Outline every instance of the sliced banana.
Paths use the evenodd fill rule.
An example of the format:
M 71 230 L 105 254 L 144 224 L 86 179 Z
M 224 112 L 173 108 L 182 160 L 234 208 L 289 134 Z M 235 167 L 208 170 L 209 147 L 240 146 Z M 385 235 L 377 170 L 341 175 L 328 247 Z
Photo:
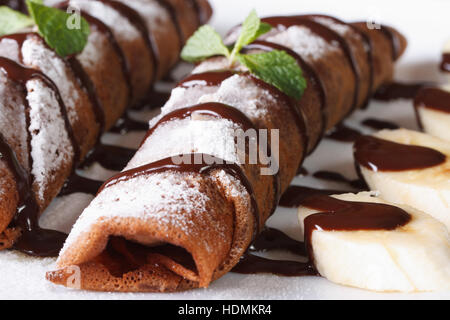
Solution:
M 421 90 L 418 95 L 415 105 L 417 111 L 417 115 L 425 132 L 445 140 L 450 141 L 450 83 L 448 85 L 433 89 L 426 88 Z M 444 103 L 447 105 L 448 111 L 444 111 L 441 109 L 437 109 L 432 105 L 426 105 L 431 103 L 430 100 L 432 101 L 436 99 L 436 92 L 430 92 L 430 90 L 441 90 L 440 96 L 442 96 L 440 103 Z M 432 95 L 431 99 L 425 99 L 426 103 L 420 102 L 418 98 L 427 93 Z
M 391 292 L 414 292 L 450 290 L 450 240 L 448 232 L 444 225 L 430 216 L 412 208 L 398 205 L 402 209 L 411 214 L 411 220 L 405 225 L 392 230 L 325 231 L 317 227 L 312 233 L 311 239 L 316 269 L 322 276 L 333 282 L 344 285 L 376 291 Z M 389 204 L 375 196 L 374 193 L 365 192 L 357 194 L 346 194 L 332 197 L 345 201 L 379 203 Z M 305 207 L 300 207 L 298 212 L 300 224 L 304 229 L 304 219 L 318 211 Z
M 381 198 L 389 202 L 403 204 L 413 207 L 430 215 L 442 222 L 450 231 L 450 143 L 434 137 L 430 135 L 418 132 L 404 129 L 396 130 L 384 130 L 374 134 L 375 137 L 402 144 L 427 147 L 438 151 L 447 156 L 447 159 L 442 164 L 423 169 L 419 169 L 402 171 L 373 171 L 359 164 L 357 164 L 364 178 L 371 190 L 375 190 L 379 192 Z

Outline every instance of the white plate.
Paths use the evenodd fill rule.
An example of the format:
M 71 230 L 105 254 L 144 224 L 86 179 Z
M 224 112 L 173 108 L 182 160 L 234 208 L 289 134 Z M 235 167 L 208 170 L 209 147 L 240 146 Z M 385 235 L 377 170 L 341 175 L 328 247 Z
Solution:
M 437 81 L 444 81 L 444 77 L 438 73 L 438 65 L 443 44 L 450 36 L 450 20 L 447 16 L 450 12 L 450 1 L 441 0 L 415 1 L 395 1 L 389 0 L 363 1 L 343 1 L 325 0 L 321 1 L 269 0 L 211 0 L 215 10 L 215 15 L 212 21 L 213 26 L 223 33 L 236 24 L 241 22 L 252 8 L 256 8 L 260 16 L 283 14 L 322 13 L 334 15 L 345 20 L 367 20 L 385 23 L 395 27 L 405 34 L 409 41 L 408 52 L 401 59 L 396 70 L 396 79 L 408 81 L 420 80 Z M 410 294 L 387 294 L 370 292 L 336 285 L 322 278 L 314 277 L 287 278 L 270 275 L 240 275 L 230 273 L 212 284 L 209 288 L 174 294 L 135 294 L 97 293 L 71 290 L 53 285 L 44 279 L 45 272 L 53 267 L 54 259 L 40 259 L 30 258 L 14 252 L 1 252 L 0 257 L 0 299 L 185 299 L 442 299 L 450 299 L 450 292 Z M 351 144 L 347 144 L 324 140 L 315 153 L 304 163 L 309 172 L 320 170 L 337 171 L 350 178 L 356 178 L 352 159 Z M 411 101 L 403 100 L 390 103 L 371 102 L 369 110 L 363 112 L 357 111 L 346 123 L 368 133 L 367 129 L 360 126 L 361 120 L 371 117 L 390 119 L 410 129 L 416 129 Z M 91 197 L 79 194 L 67 199 L 59 199 L 54 202 L 41 221 L 43 224 L 67 231 L 73 221 Z M 301 239 L 295 210 L 279 208 L 268 224 L 282 230 L 294 238 Z M 310 176 L 295 179 L 294 184 L 326 188 L 346 188 L 348 186 L 316 180 Z M 131 134 L 124 137 L 108 134 L 103 140 L 127 146 L 135 146 L 144 134 Z M 111 173 L 97 167 L 91 169 L 89 174 L 98 178 L 107 178 Z M 283 253 L 272 253 L 272 257 L 293 259 L 293 257 Z

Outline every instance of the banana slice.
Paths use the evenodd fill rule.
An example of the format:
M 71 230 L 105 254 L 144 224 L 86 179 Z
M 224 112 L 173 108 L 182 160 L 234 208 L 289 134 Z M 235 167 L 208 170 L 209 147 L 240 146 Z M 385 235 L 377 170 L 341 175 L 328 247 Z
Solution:
M 316 269 L 324 277 L 333 282 L 344 285 L 376 291 L 391 292 L 416 292 L 450 290 L 450 240 L 448 232 L 444 225 L 430 216 L 412 208 L 398 205 L 397 207 L 407 212 L 410 216 L 409 222 L 392 230 L 372 230 L 332 231 L 322 228 L 320 224 L 313 228 L 310 240 Z M 334 199 L 355 202 L 389 204 L 372 193 L 364 192 L 357 194 L 348 194 L 333 196 Z M 304 229 L 304 220 L 311 215 L 316 214 L 319 210 L 301 206 L 298 212 L 300 224 Z M 365 210 L 356 210 L 356 214 L 365 215 Z M 372 215 L 366 215 L 369 219 L 364 222 L 370 222 Z M 345 220 L 344 213 L 340 213 Z
M 426 147 L 431 156 L 435 153 L 442 156 L 442 161 L 436 161 L 435 165 L 416 168 L 412 166 L 405 170 L 384 170 L 372 164 L 371 170 L 361 162 L 361 151 L 368 148 L 360 140 L 355 143 L 355 157 L 356 163 L 363 177 L 371 189 L 380 192 L 380 197 L 389 202 L 403 204 L 413 207 L 430 215 L 443 222 L 450 231 L 450 143 L 426 134 L 404 129 L 384 130 L 376 133 L 374 137 L 400 144 L 397 149 L 401 149 L 401 145 Z M 416 161 L 428 161 L 433 159 L 420 159 L 428 155 L 419 155 L 421 150 L 400 154 L 383 150 L 384 147 L 378 146 L 369 151 L 366 157 L 370 161 L 377 161 L 376 156 L 384 152 L 385 159 L 379 157 L 378 161 L 397 161 L 400 167 L 395 169 L 401 169 L 409 163 Z
M 422 127 L 425 132 L 445 140 L 450 141 L 450 84 L 445 86 L 433 88 L 425 88 L 419 91 L 414 103 L 419 121 Z

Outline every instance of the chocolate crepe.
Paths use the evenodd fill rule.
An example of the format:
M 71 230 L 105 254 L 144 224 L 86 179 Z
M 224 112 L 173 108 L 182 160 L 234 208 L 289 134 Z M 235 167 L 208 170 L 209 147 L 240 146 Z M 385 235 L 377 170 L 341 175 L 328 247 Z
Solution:
M 227 60 L 221 57 L 208 59 L 196 67 L 193 73 L 174 90 L 161 115 L 151 122 L 151 128 L 141 147 L 124 171 L 104 184 L 97 196 L 77 221 L 57 261 L 57 270 L 47 273 L 47 280 L 70 287 L 74 268 L 79 271 L 79 288 L 90 290 L 113 291 L 139 291 L 166 292 L 205 287 L 231 270 L 238 262 L 277 205 L 280 195 L 288 186 L 308 153 L 312 151 L 326 130 L 334 126 L 354 110 L 363 106 L 378 86 L 392 79 L 393 63 L 406 49 L 406 40 L 394 29 L 386 27 L 372 31 L 362 24 L 347 24 L 334 18 L 318 15 L 273 17 L 262 20 L 273 25 L 274 29 L 244 50 L 254 52 L 283 49 L 296 59 L 304 71 L 308 86 L 301 100 L 294 101 L 275 88 L 254 77 L 238 64 L 230 67 Z M 242 150 L 246 159 L 251 155 L 248 148 L 241 149 L 236 146 L 234 133 L 240 129 L 244 132 L 261 129 L 279 129 L 279 157 L 272 158 L 272 162 L 260 161 L 241 161 Z M 276 163 L 280 169 L 273 175 L 263 175 L 261 171 Z M 228 43 L 235 40 L 237 27 L 229 34 Z
M 64 11 L 69 5 L 79 9 L 89 23 L 91 32 L 86 47 L 79 55 L 62 58 L 53 51 L 37 33 L 25 31 L 0 38 L 0 149 L 1 156 L 0 164 L 0 248 L 9 248 L 22 232 L 22 239 L 26 239 L 18 248 L 27 253 L 45 256 L 58 254 L 64 235 L 39 229 L 38 217 L 58 194 L 67 178 L 98 142 L 101 134 L 112 127 L 128 107 L 146 100 L 152 85 L 172 68 L 178 59 L 181 48 L 187 37 L 212 14 L 207 0 L 178 1 L 152 0 L 115 1 L 107 0 L 74 0 L 57 4 Z

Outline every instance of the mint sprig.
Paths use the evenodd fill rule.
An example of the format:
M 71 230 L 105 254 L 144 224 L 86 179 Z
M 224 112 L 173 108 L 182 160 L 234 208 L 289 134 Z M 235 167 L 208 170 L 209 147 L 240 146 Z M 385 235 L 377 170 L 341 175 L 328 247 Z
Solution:
M 263 81 L 276 87 L 287 95 L 296 99 L 300 99 L 307 85 L 305 78 L 303 76 L 302 71 L 299 67 L 297 61 L 291 56 L 284 51 L 276 50 L 270 52 L 237 56 L 239 61 L 244 65 L 254 74 Z
M 266 23 L 262 23 L 255 10 L 252 10 L 248 17 L 245 20 L 242 25 L 242 29 L 238 39 L 235 44 L 235 45 L 231 54 L 231 60 L 241 51 L 243 47 L 251 43 L 264 34 L 268 32 L 272 29 L 272 26 Z
M 300 99 L 307 85 L 301 69 L 296 60 L 286 52 L 281 50 L 275 50 L 268 52 L 253 54 L 244 54 L 240 52 L 244 47 L 257 39 L 262 35 L 270 31 L 272 28 L 269 24 L 263 23 L 257 15 L 256 11 L 253 9 L 242 25 L 241 31 L 237 40 L 232 49 L 225 46 L 221 37 L 211 26 L 206 25 L 201 27 L 188 41 L 181 54 L 182 59 L 191 62 L 198 62 L 213 56 L 221 55 L 227 57 L 231 66 L 237 61 L 243 65 L 253 74 L 265 82 L 274 86 L 287 95 L 296 99 Z
M 209 57 L 217 55 L 223 55 L 229 57 L 230 55 L 229 49 L 225 46 L 220 35 L 209 25 L 204 25 L 199 28 L 188 40 L 186 44 L 181 53 L 182 59 L 189 62 L 194 62 L 201 61 Z
M 88 22 L 82 17 L 78 13 L 70 14 L 55 8 L 45 6 L 42 0 L 26 0 L 27 7 L 30 14 L 30 17 L 6 7 L 0 7 L 0 35 L 11 34 L 29 26 L 36 25 L 39 33 L 50 47 L 59 55 L 64 57 L 82 52 L 87 43 L 90 30 Z
M 0 6 L 0 36 L 17 32 L 25 28 L 32 26 L 34 23 L 33 19 L 22 13 L 14 10 L 6 6 Z

